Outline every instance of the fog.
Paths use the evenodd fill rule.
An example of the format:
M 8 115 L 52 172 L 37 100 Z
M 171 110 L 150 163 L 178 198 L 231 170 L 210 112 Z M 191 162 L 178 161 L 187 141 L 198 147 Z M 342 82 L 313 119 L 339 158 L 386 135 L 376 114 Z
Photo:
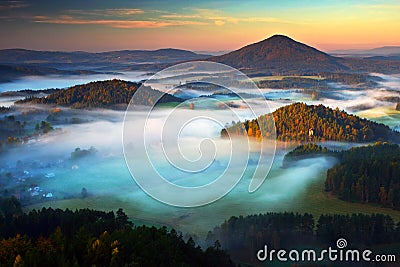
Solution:
M 234 139 L 220 139 L 220 129 L 234 121 L 242 121 L 266 113 L 264 98 L 251 98 L 246 101 L 221 97 L 217 99 L 198 98 L 185 102 L 176 108 L 155 108 L 149 117 L 139 111 L 126 114 L 133 124 L 123 122 L 124 112 L 99 110 L 91 111 L 73 111 L 82 119 L 88 118 L 89 123 L 58 125 L 60 130 L 48 134 L 19 147 L 11 149 L 0 157 L 0 174 L 10 173 L 14 176 L 25 179 L 25 188 L 31 185 L 39 186 L 43 193 L 50 192 L 55 196 L 38 205 L 58 207 L 112 209 L 123 207 L 130 217 L 142 222 L 172 226 L 183 231 L 202 235 L 231 216 L 252 214 L 270 211 L 288 211 L 301 209 L 303 196 L 314 183 L 323 183 L 327 170 L 337 162 L 334 158 L 324 157 L 302 160 L 287 168 L 282 168 L 283 156 L 296 145 L 278 142 L 275 157 L 268 157 L 270 152 L 275 150 L 275 145 L 249 140 L 237 143 Z M 314 104 L 322 104 L 378 120 L 392 116 L 391 126 L 399 125 L 399 113 L 393 110 L 394 103 L 386 101 L 385 97 L 399 96 L 397 89 L 400 85 L 399 79 L 394 76 L 381 76 L 385 80 L 376 88 L 364 90 L 335 85 L 318 100 L 313 100 L 301 90 L 279 90 L 265 89 L 261 91 L 268 100 L 269 111 L 273 111 L 282 106 L 298 101 Z M 216 202 L 196 208 L 179 208 L 166 205 L 156 200 L 140 189 L 131 174 L 151 174 L 148 167 L 148 159 L 154 169 L 167 180 L 179 186 L 194 187 L 204 186 L 213 182 L 223 175 L 230 181 L 243 174 L 237 185 L 227 194 Z M 37 78 L 27 78 L 8 86 L 1 84 L 0 90 L 31 88 L 63 87 L 86 82 L 75 77 L 71 80 L 46 77 L 44 82 Z M 266 179 L 255 192 L 249 193 L 249 187 L 262 153 L 268 154 L 261 165 L 266 166 L 272 165 Z M 74 159 L 70 154 L 78 147 L 82 149 L 96 148 L 97 153 Z M 331 142 L 324 144 L 337 148 L 347 148 L 358 144 Z M 145 135 L 146 153 L 141 153 L 139 140 Z M 129 159 L 124 159 L 124 153 L 136 157 L 128 170 Z M 82 200 L 80 193 L 84 186 L 90 195 Z M 6 188 L 22 186 L 9 183 Z M 173 195 L 174 200 L 179 200 L 182 195 Z M 189 109 L 189 102 L 194 104 L 194 110 Z M 130 140 L 123 142 L 124 133 Z M 184 165 L 190 170 L 181 170 Z M 141 79 L 138 72 L 135 77 Z M 195 96 L 197 92 L 189 92 Z
M 27 185 L 31 184 L 39 186 L 44 193 L 51 192 L 55 197 L 42 204 L 58 206 L 57 200 L 80 198 L 81 189 L 85 187 L 89 193 L 89 197 L 95 204 L 82 200 L 79 207 L 110 208 L 118 208 L 121 204 L 130 216 L 154 223 L 172 225 L 188 232 L 204 233 L 230 216 L 263 212 L 270 210 L 289 210 L 294 200 L 298 200 L 310 184 L 317 179 L 334 163 L 334 159 L 322 158 L 301 161 L 286 170 L 281 168 L 283 155 L 289 148 L 278 148 L 271 171 L 259 189 L 253 193 L 249 193 L 249 185 L 258 161 L 260 144 L 251 140 L 249 146 L 243 141 L 243 146 L 234 146 L 236 155 L 245 158 L 249 157 L 244 169 L 239 165 L 230 166 L 231 175 L 245 173 L 235 188 L 223 198 L 211 204 L 202 207 L 191 209 L 176 208 L 163 204 L 149 196 L 140 189 L 131 176 L 124 159 L 122 138 L 123 124 L 123 113 L 101 111 L 104 117 L 118 117 L 118 120 L 99 120 L 95 122 L 73 125 L 63 125 L 62 130 L 39 138 L 38 140 L 11 150 L 2 157 L 0 169 L 2 173 L 11 172 L 16 175 L 24 171 L 30 174 L 24 175 Z M 216 149 L 216 155 L 204 171 L 192 173 L 183 172 L 171 165 L 165 159 L 160 141 L 159 131 L 161 120 L 170 109 L 161 109 L 155 111 L 149 120 L 147 129 L 148 154 L 156 169 L 173 183 L 184 186 L 200 186 L 209 183 L 225 172 L 230 161 L 231 149 L 230 141 L 219 138 L 220 125 L 204 119 L 193 120 L 183 128 L 179 137 L 179 152 L 192 160 L 208 153 L 207 149 Z M 92 146 L 96 148 L 97 154 L 71 160 L 71 154 L 76 148 L 87 149 Z M 217 118 L 222 121 L 230 122 L 233 115 L 224 110 Z M 201 143 L 204 138 L 212 139 L 215 147 L 201 147 Z M 98 116 L 99 111 L 83 111 L 81 116 Z M 138 164 L 133 167 L 147 173 L 144 164 Z M 174 163 L 179 164 L 179 158 L 171 158 Z M 179 123 L 173 120 L 172 129 Z M 141 154 L 139 162 L 146 157 Z M 203 154 L 199 155 L 199 148 Z M 136 114 L 139 120 L 141 116 Z
M 381 85 L 385 87 L 393 90 L 400 91 L 400 74 L 396 75 L 387 75 L 376 73 L 374 73 L 371 75 L 379 77 L 383 79 L 383 81 L 377 82 Z
M 269 108 L 273 111 L 280 107 L 287 105 L 293 102 L 303 102 L 315 105 L 322 104 L 334 109 L 338 107 L 339 109 L 344 110 L 349 113 L 357 115 L 361 117 L 370 119 L 379 123 L 383 123 L 397 130 L 400 126 L 400 112 L 395 110 L 396 103 L 387 99 L 391 98 L 400 97 L 400 75 L 384 75 L 375 73 L 371 75 L 384 79 L 378 83 L 377 87 L 365 89 L 355 88 L 341 84 L 330 84 L 331 88 L 327 90 L 320 91 L 320 99 L 313 99 L 301 89 L 261 89 L 264 95 L 269 100 Z M 264 100 L 252 100 L 261 102 Z
M 5 107 L 9 107 L 13 105 L 15 101 L 19 100 L 21 98 L 19 97 L 0 97 L 0 108 L 1 106 Z
M 84 84 L 89 82 L 105 80 L 114 79 L 118 79 L 130 81 L 139 81 L 145 79 L 149 77 L 145 72 L 138 72 L 135 71 L 131 72 L 126 72 L 114 74 L 113 73 L 107 74 L 81 75 L 57 75 L 35 76 L 26 76 L 11 82 L 5 83 L 0 83 L 0 92 L 13 91 L 28 89 L 37 90 L 51 88 L 65 88 L 79 84 Z

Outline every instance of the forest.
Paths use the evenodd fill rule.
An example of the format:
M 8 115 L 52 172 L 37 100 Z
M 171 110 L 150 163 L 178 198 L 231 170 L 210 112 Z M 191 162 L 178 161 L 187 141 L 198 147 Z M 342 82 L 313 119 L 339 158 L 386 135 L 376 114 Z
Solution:
M 380 81 L 382 79 L 376 76 L 372 77 L 367 73 L 349 73 L 345 72 L 343 73 L 321 73 L 320 75 L 326 79 L 326 81 L 331 82 L 340 83 L 350 85 L 354 85 L 358 84 L 367 83 L 370 85 L 376 85 L 376 81 Z
M 328 170 L 325 185 L 326 191 L 331 192 L 344 200 L 365 203 L 377 203 L 383 206 L 396 209 L 400 209 L 400 148 L 398 144 L 376 143 L 378 144 L 368 146 L 356 147 L 340 153 L 340 163 Z
M 273 121 L 270 114 L 263 115 L 255 119 L 237 123 L 225 128 L 221 132 L 221 136 L 227 136 L 227 133 L 240 136 L 246 135 L 259 139 L 272 136 L 274 126 L 272 122 L 275 121 L 276 133 L 276 139 L 284 141 L 338 141 L 359 142 L 392 141 L 396 142 L 400 140 L 400 133 L 393 131 L 387 126 L 370 121 L 348 113 L 342 110 L 329 108 L 322 105 L 308 105 L 304 103 L 295 103 L 280 108 L 272 113 Z
M 50 89 L 40 89 L 38 90 L 26 89 L 15 91 L 10 91 L 2 92 L 0 93 L 0 97 L 17 97 L 21 96 L 23 97 L 37 95 L 44 94 L 46 95 L 58 92 L 59 91 L 63 89 L 48 88 Z
M 231 255 L 234 260 L 256 262 L 256 252 L 266 244 L 272 249 L 277 250 L 281 248 L 313 248 L 317 250 L 331 246 L 334 247 L 338 238 L 344 238 L 350 242 L 349 247 L 357 248 L 378 246 L 384 244 L 392 244 L 393 249 L 398 252 L 398 247 L 400 243 L 400 223 L 396 224 L 390 216 L 379 214 L 366 215 L 362 214 L 341 215 L 337 214 L 333 214 L 321 215 L 318 219 L 314 219 L 313 215 L 305 213 L 301 214 L 290 212 L 283 213 L 270 213 L 246 216 L 232 217 L 213 230 L 208 232 L 206 241 L 210 244 L 218 240 L 223 248 Z
M 396 254 L 400 243 L 400 223 L 396 224 L 390 216 L 379 214 L 322 214 L 318 219 L 307 213 L 302 214 L 290 212 L 269 213 L 237 217 L 233 216 L 212 230 L 208 232 L 203 249 L 198 246 L 191 237 L 184 238 L 180 232 L 172 229 L 133 225 L 122 209 L 107 212 L 87 209 L 71 210 L 44 208 L 23 213 L 18 199 L 12 198 L 0 198 L 0 266 L 208 266 L 235 266 L 229 255 L 237 262 L 256 262 L 256 252 L 266 244 L 274 249 L 311 247 L 319 250 L 334 245 L 337 239 L 344 238 L 349 241 L 349 248 L 374 248 L 384 245 L 392 248 Z
M 8 113 L 10 110 L 10 108 L 8 107 L 0 106 L 0 114 L 3 113 Z
M 23 142 L 27 141 L 32 137 L 37 136 L 48 133 L 56 129 L 46 120 L 37 121 L 35 125 L 35 121 L 18 119 L 13 115 L 9 115 L 3 117 L 0 121 L 0 152 L 7 149 L 7 147 L 13 146 L 18 144 L 22 144 Z
M 303 144 L 286 154 L 283 161 L 283 167 L 288 167 L 294 162 L 302 159 L 323 156 L 335 156 L 340 162 L 328 170 L 325 185 L 325 190 L 335 195 L 344 200 L 365 203 L 374 203 L 395 209 L 400 209 L 400 147 L 396 144 L 378 142 L 372 145 L 357 147 L 342 151 L 333 151 L 319 145 L 312 143 Z
M 126 108 L 132 97 L 137 91 L 141 84 L 114 79 L 114 80 L 101 81 L 91 82 L 86 84 L 73 86 L 67 89 L 56 92 L 44 97 L 38 97 L 32 96 L 16 102 L 16 104 L 22 104 L 26 103 L 33 104 L 52 104 L 80 109 L 85 108 L 97 108 L 126 109 Z M 158 103 L 175 102 L 182 102 L 181 99 L 168 94 L 164 94 L 160 91 L 154 90 L 149 87 L 143 87 L 139 92 L 140 95 L 134 99 L 138 100 L 137 104 L 142 105 L 154 105 L 156 101 L 160 98 Z
M 127 215 L 120 208 L 116 213 L 84 209 L 73 211 L 47 208 L 27 213 L 22 212 L 20 203 L 14 198 L 0 198 L 0 266 L 154 266 L 234 266 L 228 255 L 217 244 L 203 250 L 190 238 L 185 241 L 181 233 L 174 230 L 168 230 L 164 227 L 160 228 L 141 226 L 134 226 L 128 219 Z
M 261 80 L 257 82 L 257 86 L 261 88 L 270 88 L 275 89 L 288 88 L 292 89 L 295 88 L 299 88 L 306 89 L 304 88 L 325 89 L 329 89 L 329 87 L 326 81 L 324 80 L 301 77 L 284 77 L 280 80 Z
M 288 88 L 293 89 L 293 88 L 310 89 L 323 89 L 328 90 L 331 88 L 329 83 L 338 83 L 350 85 L 368 84 L 370 86 L 376 85 L 376 80 L 380 79 L 377 77 L 372 77 L 367 74 L 361 73 L 320 73 L 317 78 L 304 77 L 300 76 L 296 77 L 294 76 L 284 77 L 279 80 L 261 80 L 256 83 L 261 88 L 284 89 Z
M 286 154 L 285 155 L 282 163 L 282 167 L 284 168 L 288 167 L 293 163 L 297 161 L 302 159 L 309 158 L 324 156 L 332 156 L 339 157 L 341 152 L 337 151 L 333 151 L 324 147 L 321 146 L 314 143 L 306 143 L 296 147 L 296 148 Z

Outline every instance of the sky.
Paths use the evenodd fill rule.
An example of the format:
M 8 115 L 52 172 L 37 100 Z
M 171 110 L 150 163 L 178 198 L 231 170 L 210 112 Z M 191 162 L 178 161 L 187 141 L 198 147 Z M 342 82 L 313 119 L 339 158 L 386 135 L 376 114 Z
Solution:
M 229 51 L 265 39 L 274 34 L 284 34 L 298 41 L 306 43 L 324 51 L 339 49 L 363 49 L 389 45 L 400 45 L 400 1 L 352 0 L 345 1 L 335 0 L 288 0 L 270 1 L 266 0 L 214 1 L 171 0 L 167 1 L 137 0 L 61 0 L 0 0 L 0 49 L 11 48 L 22 48 L 40 50 L 74 51 L 78 50 L 94 52 L 127 49 L 143 49 L 176 48 L 198 51 Z

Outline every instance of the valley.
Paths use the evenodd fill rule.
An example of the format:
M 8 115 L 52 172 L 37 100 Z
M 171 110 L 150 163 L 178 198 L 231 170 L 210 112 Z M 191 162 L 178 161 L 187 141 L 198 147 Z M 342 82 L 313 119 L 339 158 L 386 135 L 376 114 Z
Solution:
M 310 143 L 320 145 L 334 151 L 345 151 L 379 142 L 399 143 L 400 111 L 396 110 L 400 87 L 399 73 L 395 72 L 398 61 L 391 61 L 384 65 L 379 61 L 337 58 L 283 36 L 273 36 L 259 43 L 216 57 L 200 56 L 206 66 L 192 62 L 200 55 L 173 51 L 161 62 L 151 63 L 138 71 L 129 71 L 122 65 L 127 62 L 110 61 L 108 56 L 125 55 L 124 60 L 133 60 L 134 56 L 125 51 L 101 55 L 82 55 L 83 60 L 95 56 L 94 62 L 103 60 L 114 64 L 100 69 L 106 73 L 92 73 L 94 66 L 87 65 L 90 72 L 77 75 L 69 73 L 38 76 L 22 76 L 0 84 L 0 130 L 0 197 L 17 197 L 25 213 L 45 208 L 74 210 L 84 208 L 108 211 L 123 208 L 130 221 L 136 224 L 176 229 L 202 246 L 207 245 L 207 235 L 231 217 L 274 212 L 279 213 L 289 212 L 311 214 L 315 220 L 326 214 L 346 215 L 356 213 L 372 216 L 377 213 L 390 216 L 396 224 L 400 222 L 398 203 L 393 200 L 376 201 L 376 191 L 372 202 L 357 194 L 357 199 L 345 194 L 351 185 L 339 189 L 335 187 L 341 180 L 340 175 L 330 177 L 330 186 L 326 187 L 327 173 L 342 163 L 335 155 L 321 153 L 312 157 L 298 158 L 289 165 L 285 165 L 285 156 L 300 145 Z M 234 180 L 241 173 L 241 178 L 229 192 L 214 202 L 192 208 L 172 207 L 153 198 L 135 181 L 133 173 L 151 173 L 146 164 L 147 157 L 151 160 L 152 167 L 169 182 L 184 187 L 200 187 L 213 183 L 228 171 L 227 178 Z M 42 65 L 71 69 L 76 68 L 59 61 L 57 52 Z M 181 69 L 155 74 L 160 66 L 181 62 L 186 61 Z M 34 53 L 40 58 L 40 53 L 21 51 L 24 59 L 13 63 L 18 64 L 35 61 Z M 214 61 L 230 65 L 250 75 L 248 80 L 243 73 L 225 69 L 221 64 L 212 65 Z M 136 156 L 132 170 L 127 165 L 127 153 Z M 179 166 L 192 161 L 195 171 L 186 171 Z M 75 54 L 62 55 L 74 58 L 76 65 L 86 65 Z M 209 165 L 195 160 L 212 155 Z M 257 177 L 259 165 L 267 171 L 265 176 Z M 166 144 L 172 140 L 172 152 L 168 158 Z M 382 181 L 395 181 L 393 174 L 388 174 Z M 140 154 L 140 143 L 146 144 L 146 153 Z M 256 189 L 250 193 L 251 184 L 261 181 Z M 162 133 L 164 128 L 178 134 Z M 172 200 L 179 200 L 183 196 L 173 195 Z M 156 59 L 143 52 L 143 58 Z M 124 142 L 127 135 L 131 142 Z

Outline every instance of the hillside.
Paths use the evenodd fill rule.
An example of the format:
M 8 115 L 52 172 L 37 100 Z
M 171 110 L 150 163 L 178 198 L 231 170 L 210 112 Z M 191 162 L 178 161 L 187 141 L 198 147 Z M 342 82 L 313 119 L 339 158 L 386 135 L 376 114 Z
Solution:
M 55 68 L 43 67 L 34 66 L 16 65 L 0 65 L 0 82 L 9 82 L 15 79 L 19 78 L 23 76 L 32 76 L 55 75 L 79 75 L 98 74 L 98 72 L 87 70 L 60 70 Z
M 355 201 L 363 203 L 378 203 L 384 206 L 400 209 L 400 147 L 395 144 L 383 144 L 379 143 L 372 146 L 356 147 L 341 153 L 341 163 L 328 170 L 325 185 L 325 190 L 339 196 L 342 200 Z
M 347 113 L 338 109 L 334 109 L 328 108 L 322 105 L 307 105 L 303 103 L 296 103 L 282 107 L 272 113 L 275 123 L 277 139 L 285 141 L 293 140 L 300 141 L 312 140 L 315 141 L 323 141 L 327 140 L 338 141 L 363 142 L 369 142 L 381 140 L 384 141 L 400 141 L 400 133 L 393 131 L 388 127 Z M 272 121 L 268 118 L 272 114 L 266 114 L 257 119 L 233 125 L 227 129 L 220 131 L 223 137 L 227 132 L 239 135 L 247 135 L 258 138 L 264 137 L 264 133 L 270 133 L 273 126 L 266 122 Z M 243 132 L 245 128 L 247 133 Z
M 18 104 L 23 104 L 27 103 L 32 104 L 50 104 L 70 107 L 75 108 L 101 108 L 124 109 L 130 101 L 133 95 L 140 86 L 141 84 L 114 79 L 114 80 L 91 82 L 86 84 L 74 86 L 57 92 L 44 97 L 29 97 L 16 102 Z M 174 102 L 182 102 L 181 99 L 168 94 L 163 95 L 162 92 L 145 87 L 138 92 L 142 95 L 138 99 L 142 100 L 136 104 L 145 105 L 153 105 L 156 100 L 162 95 L 159 103 Z
M 260 42 L 248 45 L 240 49 L 221 56 L 213 57 L 209 60 L 226 64 L 236 68 L 247 70 L 257 71 L 261 70 L 270 75 L 287 74 L 302 74 L 306 73 L 335 72 L 345 71 L 349 69 L 337 61 L 337 59 L 312 47 L 306 45 L 296 41 L 286 36 L 280 35 L 275 35 Z
M 392 60 L 368 60 L 349 58 L 344 58 L 334 57 L 305 44 L 296 41 L 284 35 L 274 35 L 264 40 L 244 47 L 226 54 L 209 58 L 210 61 L 222 63 L 239 69 L 252 76 L 263 75 L 309 75 L 325 73 L 364 72 L 376 72 L 391 73 L 398 72 L 400 65 L 400 61 Z

